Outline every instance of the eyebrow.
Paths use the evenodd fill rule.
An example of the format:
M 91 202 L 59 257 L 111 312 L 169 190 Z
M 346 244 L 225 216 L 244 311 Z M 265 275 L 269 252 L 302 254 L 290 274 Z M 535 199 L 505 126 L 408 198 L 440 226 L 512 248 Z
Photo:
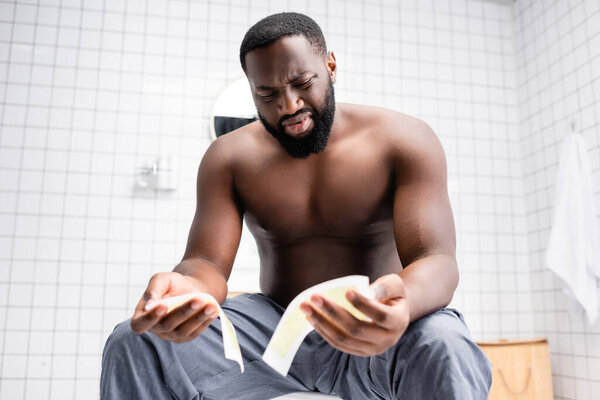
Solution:
M 289 82 L 293 82 L 298 80 L 302 78 L 302 77 L 307 74 L 312 72 L 310 71 L 306 70 L 297 74 L 289 80 Z M 264 85 L 263 85 L 255 87 L 258 90 L 262 90 L 266 91 L 271 90 L 275 90 L 279 88 L 275 87 L 272 87 Z M 316 76 L 319 74 L 314 73 L 311 78 Z

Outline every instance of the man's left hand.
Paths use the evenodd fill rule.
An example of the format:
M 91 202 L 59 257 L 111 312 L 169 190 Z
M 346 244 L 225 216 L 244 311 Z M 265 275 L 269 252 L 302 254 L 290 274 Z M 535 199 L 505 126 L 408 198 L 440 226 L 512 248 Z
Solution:
M 390 274 L 381 277 L 370 285 L 375 297 L 371 300 L 354 290 L 347 291 L 346 297 L 355 307 L 369 317 L 372 321 L 365 321 L 357 319 L 341 306 L 318 294 L 311 295 L 310 301 L 303 302 L 300 307 L 315 330 L 334 347 L 346 353 L 363 356 L 370 356 L 383 353 L 397 342 L 406 330 L 410 321 L 405 284 L 402 278 L 396 274 Z

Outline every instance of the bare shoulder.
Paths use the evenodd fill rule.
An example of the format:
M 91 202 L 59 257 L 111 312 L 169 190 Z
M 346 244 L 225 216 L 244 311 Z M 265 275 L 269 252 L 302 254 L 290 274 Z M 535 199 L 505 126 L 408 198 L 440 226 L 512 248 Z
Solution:
M 343 109 L 351 126 L 359 127 L 366 133 L 369 140 L 374 140 L 380 143 L 395 156 L 407 160 L 444 157 L 440 141 L 430 126 L 422 120 L 400 112 L 379 107 L 348 104 L 344 104 Z
M 223 168 L 230 169 L 243 162 L 256 156 L 256 152 L 260 150 L 260 122 L 256 121 L 219 137 L 210 144 L 203 157 L 203 163 L 212 165 Z

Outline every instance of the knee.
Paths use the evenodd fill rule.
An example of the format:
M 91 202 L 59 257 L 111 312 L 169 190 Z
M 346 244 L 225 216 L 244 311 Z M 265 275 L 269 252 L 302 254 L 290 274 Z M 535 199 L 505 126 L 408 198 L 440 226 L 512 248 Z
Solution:
M 383 357 L 372 357 L 370 366 L 372 371 L 381 371 L 380 358 L 386 361 L 385 374 L 372 374 L 374 378 L 373 385 L 388 391 L 390 398 L 406 398 L 480 400 L 486 398 L 491 382 L 491 370 L 489 362 L 476 344 L 471 340 L 469 332 L 459 313 L 449 310 L 442 310 L 412 323 L 395 347 L 391 348 Z M 374 369 L 378 365 L 380 369 Z
M 130 320 L 127 320 L 117 325 L 106 341 L 103 353 L 103 362 L 115 356 L 123 357 L 134 352 L 144 345 L 142 336 L 137 334 L 131 329 Z
M 471 340 L 470 335 L 466 326 L 462 320 L 454 311 L 445 309 L 426 317 L 416 322 L 411 328 L 416 341 L 416 345 L 423 350 L 431 350 L 431 352 L 444 358 L 448 358 L 461 357 L 478 347 Z
M 149 385 L 156 384 L 151 388 L 157 393 L 164 388 L 160 379 L 161 370 L 159 360 L 153 345 L 153 339 L 150 334 L 145 333 L 140 336 L 131 329 L 130 321 L 128 320 L 117 325 L 106 341 L 102 356 L 102 367 L 100 379 L 100 399 L 109 399 L 148 398 Z M 155 398 L 167 398 L 163 394 Z
M 417 338 L 414 344 L 416 348 L 414 353 L 415 363 L 423 367 L 441 380 L 447 380 L 450 376 L 454 379 L 463 379 L 473 383 L 477 382 L 480 387 L 484 388 L 491 383 L 491 364 L 482 351 L 472 340 L 468 330 L 461 317 L 454 310 L 443 310 L 430 316 L 418 321 L 415 334 Z

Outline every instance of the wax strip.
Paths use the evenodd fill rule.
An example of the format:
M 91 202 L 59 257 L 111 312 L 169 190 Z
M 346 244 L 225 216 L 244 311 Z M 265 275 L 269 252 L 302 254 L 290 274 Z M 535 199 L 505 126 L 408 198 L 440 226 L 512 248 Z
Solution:
M 167 313 L 193 299 L 203 299 L 208 303 L 214 304 L 218 310 L 218 315 L 221 320 L 221 327 L 222 335 L 225 357 L 238 363 L 243 374 L 244 368 L 241 352 L 235 331 L 235 329 L 215 298 L 210 294 L 198 292 L 192 292 L 184 295 L 161 299 L 151 303 L 147 310 L 162 304 L 167 306 Z
M 367 276 L 353 275 L 327 281 L 307 289 L 299 294 L 291 301 L 278 324 L 262 358 L 265 362 L 281 374 L 286 376 L 295 355 L 303 340 L 314 328 L 306 319 L 305 315 L 300 309 L 300 304 L 309 299 L 312 295 L 317 293 L 341 306 L 358 319 L 365 320 L 371 320 L 357 309 L 346 299 L 345 295 L 348 290 L 355 290 L 366 297 L 372 298 L 372 294 L 369 288 L 369 280 Z

